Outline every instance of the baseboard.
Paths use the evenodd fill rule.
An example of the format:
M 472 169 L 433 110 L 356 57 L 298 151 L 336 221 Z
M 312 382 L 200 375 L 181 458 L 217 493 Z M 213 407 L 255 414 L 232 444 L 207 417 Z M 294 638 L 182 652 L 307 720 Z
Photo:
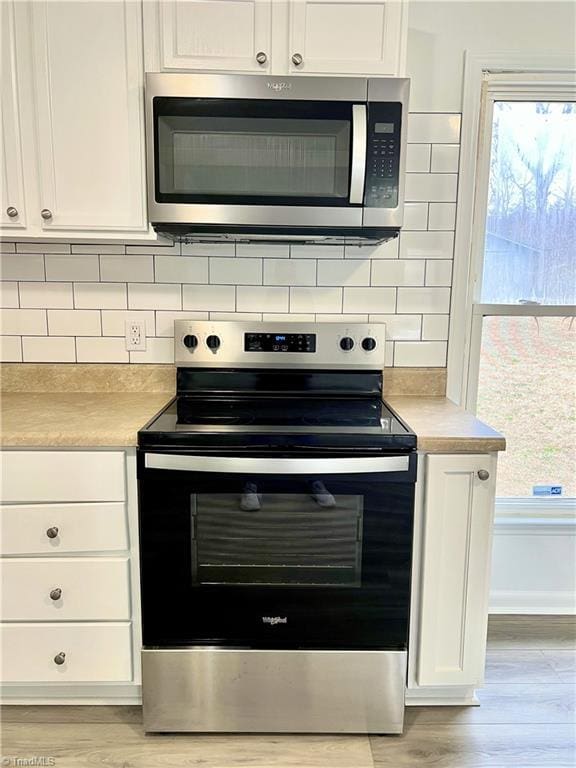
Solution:
M 410 688 L 406 690 L 405 702 L 406 706 L 479 706 L 479 701 L 476 695 L 475 689 L 471 687 L 451 686 L 445 687 L 424 687 Z
M 490 614 L 509 614 L 576 615 L 576 592 L 552 591 L 547 592 L 541 591 L 509 591 L 502 590 L 490 592 Z

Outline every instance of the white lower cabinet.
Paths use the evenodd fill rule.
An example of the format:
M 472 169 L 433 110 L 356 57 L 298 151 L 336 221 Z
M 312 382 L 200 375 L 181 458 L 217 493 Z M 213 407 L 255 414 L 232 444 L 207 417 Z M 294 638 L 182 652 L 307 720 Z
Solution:
M 428 455 L 420 465 L 424 469 L 422 515 L 417 521 L 413 605 L 416 614 L 412 623 L 411 651 L 414 687 L 459 688 L 474 688 L 482 683 L 484 673 L 492 534 L 496 471 L 496 457 L 490 454 Z
M 139 663 L 134 664 L 135 649 L 140 648 L 135 458 L 134 451 L 96 450 L 8 450 L 1 453 L 2 482 L 0 489 L 0 573 L 1 607 L 0 624 L 1 660 L 0 675 L 5 701 L 40 698 L 49 700 L 93 696 L 99 701 L 115 700 L 119 695 L 138 701 Z M 97 694 L 86 694 L 93 684 L 97 684 Z

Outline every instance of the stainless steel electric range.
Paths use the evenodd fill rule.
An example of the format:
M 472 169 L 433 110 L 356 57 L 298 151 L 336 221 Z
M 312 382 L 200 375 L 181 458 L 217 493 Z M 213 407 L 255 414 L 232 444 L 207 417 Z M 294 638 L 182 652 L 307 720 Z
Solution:
M 143 635 L 143 684 L 144 724 L 147 731 L 339 732 L 394 733 L 402 731 L 407 654 L 417 437 L 382 400 L 385 337 L 383 325 L 176 321 L 177 397 L 139 433 L 138 461 Z

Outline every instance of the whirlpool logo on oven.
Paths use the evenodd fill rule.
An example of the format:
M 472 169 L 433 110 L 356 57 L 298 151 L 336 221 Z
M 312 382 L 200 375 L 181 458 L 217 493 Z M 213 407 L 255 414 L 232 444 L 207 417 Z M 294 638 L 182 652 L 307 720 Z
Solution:
M 268 624 L 274 626 L 280 624 L 287 624 L 287 617 L 281 617 L 277 616 L 273 617 L 264 616 L 261 621 L 265 624 Z

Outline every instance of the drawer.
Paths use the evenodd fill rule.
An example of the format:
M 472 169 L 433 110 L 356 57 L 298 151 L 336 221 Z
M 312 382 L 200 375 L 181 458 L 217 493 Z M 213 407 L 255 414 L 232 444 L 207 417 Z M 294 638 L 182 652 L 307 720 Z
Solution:
M 48 683 L 59 682 L 105 682 L 128 681 L 132 680 L 131 637 L 130 623 L 43 624 L 0 624 L 2 681 L 7 683 L 24 682 Z M 63 664 L 57 664 L 54 659 L 63 652 Z
M 1 502 L 6 503 L 30 502 L 125 501 L 124 453 L 117 451 L 4 451 L 0 454 L 1 476 Z
M 53 558 L 47 559 L 19 558 L 0 561 L 0 579 L 2 594 L 2 621 L 32 621 L 121 620 L 130 618 L 130 603 L 128 558 Z M 55 590 L 61 590 L 61 596 L 55 600 Z
M 42 554 L 54 554 L 95 551 L 128 550 L 127 522 L 124 502 L 112 503 L 22 505 L 0 506 L 0 555 Z

